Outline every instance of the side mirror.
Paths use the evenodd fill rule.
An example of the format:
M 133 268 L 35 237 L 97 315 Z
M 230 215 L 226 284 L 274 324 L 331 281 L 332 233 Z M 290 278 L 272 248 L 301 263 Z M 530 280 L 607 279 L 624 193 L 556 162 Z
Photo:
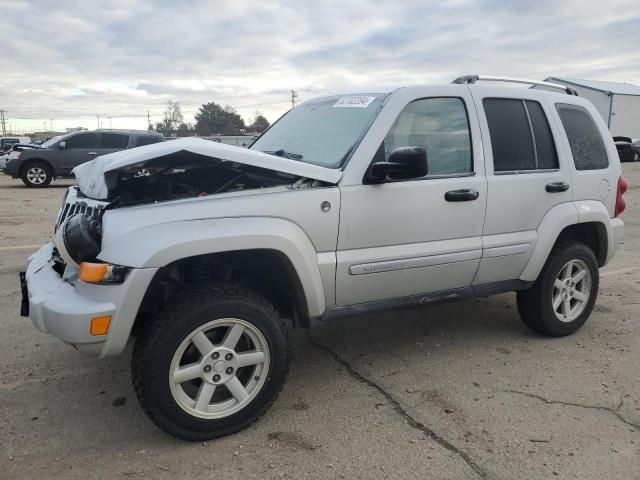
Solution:
M 60 150 L 66 149 L 66 143 L 67 142 L 63 141 L 61 142 L 60 142 L 58 146 Z
M 426 176 L 428 172 L 427 154 L 424 148 L 418 147 L 399 147 L 392 151 L 387 162 L 376 162 L 370 168 L 368 178 L 368 183 L 379 183 L 383 182 L 388 178 L 392 180 L 418 178 Z

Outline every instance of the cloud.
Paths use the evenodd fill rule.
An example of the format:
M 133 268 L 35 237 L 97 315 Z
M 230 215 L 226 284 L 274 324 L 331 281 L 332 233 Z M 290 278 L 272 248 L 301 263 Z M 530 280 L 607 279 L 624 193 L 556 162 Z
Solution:
M 3 33 L 3 65 L 0 80 L 0 104 L 16 127 L 37 128 L 52 117 L 58 127 L 80 124 L 96 127 L 96 115 L 114 117 L 114 127 L 146 127 L 146 112 L 159 119 L 168 99 L 180 101 L 188 120 L 202 103 L 210 101 L 234 105 L 246 119 L 259 109 L 272 121 L 289 107 L 289 89 L 297 89 L 301 99 L 332 92 L 428 82 L 446 82 L 463 73 L 485 73 L 542 78 L 552 75 L 640 83 L 640 15 L 633 0 L 612 0 L 605 6 L 593 0 L 558 2 L 547 0 L 505 2 L 501 0 L 430 2 L 411 0 L 400 2 L 337 1 L 289 2 L 275 0 L 261 5 L 229 0 L 181 2 L 177 1 L 119 0 L 85 1 L 6 0 L 3 5 L 0 29 Z

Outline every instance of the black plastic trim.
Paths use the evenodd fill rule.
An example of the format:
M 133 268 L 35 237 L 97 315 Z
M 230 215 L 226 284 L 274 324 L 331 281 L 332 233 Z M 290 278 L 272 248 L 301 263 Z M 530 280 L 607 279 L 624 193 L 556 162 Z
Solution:
M 480 297 L 484 297 L 502 293 L 527 289 L 534 283 L 521 280 L 508 280 L 503 281 L 465 287 L 404 297 L 375 301 L 343 307 L 336 307 L 329 309 L 321 316 L 311 320 L 311 326 L 326 322 L 355 316 L 364 315 L 407 308 L 414 308 L 420 306 Z

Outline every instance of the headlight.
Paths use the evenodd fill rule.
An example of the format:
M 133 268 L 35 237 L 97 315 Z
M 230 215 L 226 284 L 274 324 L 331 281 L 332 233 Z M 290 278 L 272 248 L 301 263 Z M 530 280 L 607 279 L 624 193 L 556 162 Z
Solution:
M 95 260 L 101 249 L 101 224 L 95 219 L 83 214 L 76 214 L 65 220 L 56 232 L 55 241 L 56 246 L 60 254 L 67 263 L 77 265 L 83 262 L 89 262 Z

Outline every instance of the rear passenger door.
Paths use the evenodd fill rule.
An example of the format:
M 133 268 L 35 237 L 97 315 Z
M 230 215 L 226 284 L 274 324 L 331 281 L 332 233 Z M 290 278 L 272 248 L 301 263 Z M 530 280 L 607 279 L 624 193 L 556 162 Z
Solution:
M 483 255 L 473 284 L 481 284 L 518 278 L 529 260 L 537 239 L 537 230 L 545 215 L 555 206 L 572 200 L 571 174 L 567 162 L 560 162 L 557 147 L 561 134 L 559 127 L 553 120 L 552 104 L 538 94 L 521 89 L 513 89 L 513 94 L 505 94 L 505 89 L 472 89 L 479 116 L 482 134 L 488 188 L 486 214 L 483 230 Z

